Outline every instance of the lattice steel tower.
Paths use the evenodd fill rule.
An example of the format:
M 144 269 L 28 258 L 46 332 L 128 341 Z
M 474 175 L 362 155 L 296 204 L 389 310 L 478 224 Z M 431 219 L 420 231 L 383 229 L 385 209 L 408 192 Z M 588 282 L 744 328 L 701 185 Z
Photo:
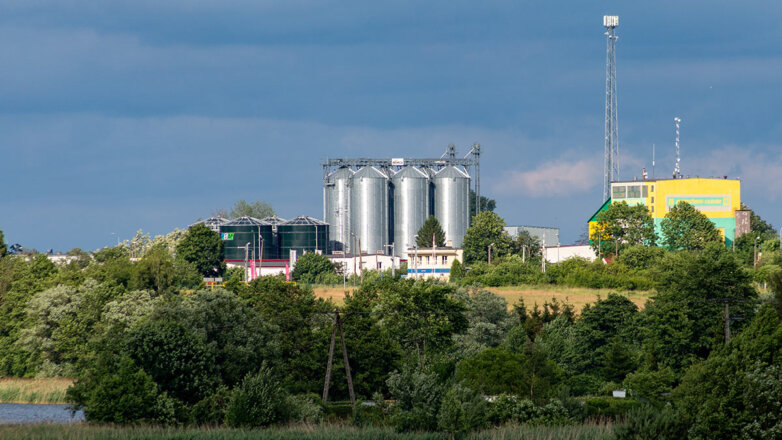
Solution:
M 604 165 L 603 202 L 610 197 L 610 183 L 619 179 L 619 149 L 618 126 L 618 110 L 617 105 L 615 48 L 617 37 L 614 31 L 618 25 L 618 16 L 604 16 L 603 21 L 607 38 L 606 61 L 606 88 L 604 140 Z

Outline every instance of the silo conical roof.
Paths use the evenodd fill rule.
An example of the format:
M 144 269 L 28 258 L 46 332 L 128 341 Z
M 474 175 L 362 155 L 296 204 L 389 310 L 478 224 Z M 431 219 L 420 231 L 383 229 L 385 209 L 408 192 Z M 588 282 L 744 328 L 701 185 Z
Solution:
M 252 217 L 246 216 L 244 217 L 239 217 L 232 220 L 222 225 L 224 226 L 264 226 L 269 224 L 262 220 Z

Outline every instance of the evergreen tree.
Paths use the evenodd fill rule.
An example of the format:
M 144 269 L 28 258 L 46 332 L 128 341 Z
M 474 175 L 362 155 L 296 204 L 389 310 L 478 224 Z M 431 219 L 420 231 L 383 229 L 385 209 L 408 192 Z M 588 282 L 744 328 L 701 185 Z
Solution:
M 445 246 L 445 234 L 438 220 L 433 216 L 429 216 L 417 233 L 416 244 L 420 248 L 432 247 L 433 238 L 434 236 L 434 241 L 437 247 L 441 247 Z

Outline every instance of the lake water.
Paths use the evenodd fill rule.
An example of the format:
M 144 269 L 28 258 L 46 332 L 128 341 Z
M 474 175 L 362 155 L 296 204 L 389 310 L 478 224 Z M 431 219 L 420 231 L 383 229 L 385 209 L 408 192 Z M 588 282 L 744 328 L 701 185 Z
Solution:
M 62 424 L 77 423 L 84 420 L 84 415 L 83 411 L 77 411 L 73 416 L 67 405 L 61 404 L 22 404 L 0 403 L 0 424 L 22 424 L 45 423 Z

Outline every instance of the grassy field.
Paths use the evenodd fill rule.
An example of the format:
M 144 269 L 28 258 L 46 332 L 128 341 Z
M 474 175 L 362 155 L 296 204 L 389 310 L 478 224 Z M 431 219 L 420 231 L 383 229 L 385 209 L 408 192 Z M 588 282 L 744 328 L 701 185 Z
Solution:
M 66 390 L 73 383 L 73 379 L 67 378 L 45 378 L 35 379 L 13 378 L 0 378 L 0 403 L 67 403 L 65 399 Z
M 594 303 L 599 296 L 605 298 L 609 293 L 617 291 L 608 289 L 598 289 L 576 288 L 546 285 L 525 286 L 490 287 L 489 290 L 505 298 L 510 309 L 522 296 L 527 307 L 531 307 L 536 303 L 542 306 L 544 302 L 555 298 L 561 302 L 566 301 L 571 304 L 579 311 L 588 303 Z M 345 290 L 352 291 L 353 287 L 349 286 L 345 289 L 341 287 L 313 286 L 314 292 L 318 297 L 326 299 L 331 298 L 336 304 L 343 305 Z M 644 291 L 633 291 L 631 292 L 617 292 L 629 299 L 641 308 L 649 297 L 651 293 Z
M 0 438 L 7 440 L 35 439 L 40 440 L 81 440 L 104 439 L 119 440 L 154 439 L 177 440 L 243 440 L 247 439 L 278 440 L 310 439 L 315 440 L 347 439 L 354 440 L 448 440 L 450 435 L 438 433 L 397 433 L 391 428 L 359 428 L 335 425 L 298 426 L 255 430 L 242 430 L 222 428 L 180 429 L 173 428 L 140 427 L 117 427 L 85 425 L 64 425 L 0 426 Z M 492 429 L 471 434 L 463 438 L 475 440 L 503 440 L 508 439 L 543 440 L 595 440 L 611 438 L 612 429 L 610 425 L 577 425 L 556 427 L 514 426 Z

